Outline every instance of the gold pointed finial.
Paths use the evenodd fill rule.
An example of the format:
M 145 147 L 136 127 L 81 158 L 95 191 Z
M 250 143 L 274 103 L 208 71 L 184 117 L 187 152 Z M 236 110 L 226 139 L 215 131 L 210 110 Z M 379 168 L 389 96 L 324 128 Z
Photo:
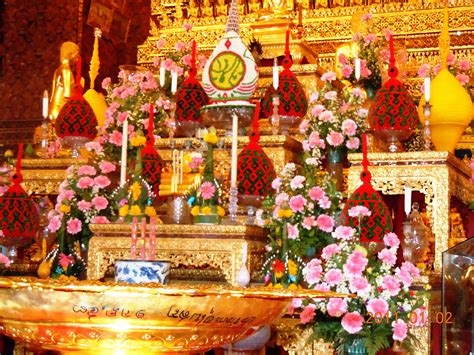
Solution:
M 447 59 L 450 49 L 450 45 L 449 24 L 448 5 L 447 0 L 445 5 L 444 12 L 444 18 L 443 25 L 439 39 L 439 45 L 440 55 L 442 67 L 443 69 L 447 68 Z
M 94 89 L 95 84 L 95 80 L 99 72 L 100 64 L 99 56 L 99 52 L 98 45 L 99 47 L 98 39 L 101 37 L 102 33 L 100 29 L 99 28 L 95 28 L 94 33 L 95 38 L 94 40 L 93 53 L 91 58 L 89 74 L 90 78 L 90 89 Z

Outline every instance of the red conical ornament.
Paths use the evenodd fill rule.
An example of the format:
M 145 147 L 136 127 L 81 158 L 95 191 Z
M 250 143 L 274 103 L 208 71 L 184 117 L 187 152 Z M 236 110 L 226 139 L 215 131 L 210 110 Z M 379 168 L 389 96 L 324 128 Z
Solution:
M 85 100 L 82 93 L 83 89 L 80 83 L 81 79 L 81 57 L 78 58 L 76 73 L 76 87 L 73 95 L 62 108 L 57 117 L 55 125 L 55 129 L 57 136 L 61 138 L 68 137 L 83 137 L 91 140 L 95 138 L 97 134 L 97 128 L 98 122 L 93 110 L 89 103 Z
M 290 32 L 286 31 L 286 38 L 285 57 L 283 61 L 283 70 L 279 75 L 279 83 L 277 91 L 280 103 L 278 112 L 280 116 L 288 116 L 298 118 L 302 118 L 306 113 L 308 108 L 308 104 L 304 89 L 303 87 L 291 70 L 292 62 L 289 49 L 289 44 Z M 273 114 L 273 103 L 272 99 L 275 92 L 274 88 L 271 85 L 267 90 L 264 97 L 261 102 L 263 117 L 268 118 Z
M 382 86 L 375 95 L 374 101 L 369 110 L 368 117 L 368 121 L 375 134 L 384 139 L 389 138 L 403 140 L 409 137 L 419 123 L 417 109 L 410 97 L 408 92 L 404 85 L 397 79 L 398 71 L 395 65 L 395 61 L 393 41 L 393 37 L 390 35 L 390 63 L 388 73 L 390 77 Z
M 164 165 L 164 161 L 154 147 L 154 137 L 153 133 L 154 123 L 154 108 L 153 104 L 150 104 L 150 113 L 148 125 L 147 140 L 146 147 L 141 151 L 142 161 L 142 176 L 148 183 L 152 188 L 155 196 L 159 196 L 159 187 L 161 183 L 161 176 L 163 169 Z
M 367 156 L 367 146 L 366 135 L 362 135 L 363 153 L 363 159 L 362 163 L 363 169 L 360 177 L 362 184 L 348 199 L 342 213 L 342 220 L 344 224 L 360 230 L 360 238 L 361 242 L 383 242 L 383 237 L 386 233 L 391 232 L 393 227 L 390 212 L 377 191 L 371 186 L 371 175 L 368 169 L 369 162 Z M 360 227 L 359 224 L 359 218 L 349 216 L 349 211 L 351 208 L 359 205 L 367 208 L 371 211 L 371 215 L 367 217 L 365 216 L 360 218 Z
M 23 179 L 21 173 L 21 163 L 23 148 L 23 144 L 19 144 L 18 156 L 16 166 L 16 172 L 13 176 L 13 183 L 3 196 L 0 197 L 0 219 L 2 234 L 0 237 L 0 245 L 13 246 L 17 247 L 25 245 L 32 241 L 38 232 L 39 224 L 39 216 L 32 200 L 21 186 Z
M 187 121 L 201 123 L 200 108 L 209 103 L 209 98 L 196 78 L 197 73 L 196 60 L 196 42 L 193 40 L 192 49 L 192 58 L 190 67 L 188 71 L 189 75 L 188 76 L 178 90 L 176 94 L 176 110 L 175 115 L 178 126 L 180 122 Z
M 264 197 L 272 192 L 271 182 L 275 179 L 276 175 L 273 165 L 271 161 L 258 143 L 260 138 L 259 131 L 258 120 L 260 108 L 260 104 L 257 102 L 254 114 L 252 130 L 250 134 L 250 141 L 248 145 L 244 147 L 238 156 L 237 162 L 238 170 L 237 175 L 239 196 L 259 196 Z

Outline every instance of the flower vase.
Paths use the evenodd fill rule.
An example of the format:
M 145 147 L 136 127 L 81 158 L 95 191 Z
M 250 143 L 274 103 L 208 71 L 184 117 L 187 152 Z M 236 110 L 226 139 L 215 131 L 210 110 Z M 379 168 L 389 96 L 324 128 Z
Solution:
M 217 206 L 204 206 L 199 209 L 199 213 L 194 216 L 193 217 L 193 222 L 194 224 L 205 225 L 211 225 L 220 224 L 222 218 L 218 215 L 217 210 Z M 210 208 L 210 213 L 207 212 L 209 211 L 204 210 L 206 207 Z
M 345 348 L 345 353 L 348 355 L 366 355 L 369 353 L 368 352 L 363 339 L 354 339 L 351 343 L 346 345 Z
M 344 177 L 343 172 L 344 163 L 345 155 L 344 150 L 340 149 L 329 148 L 326 152 L 326 157 L 327 169 L 330 176 L 335 182 L 336 189 L 339 191 L 343 190 Z

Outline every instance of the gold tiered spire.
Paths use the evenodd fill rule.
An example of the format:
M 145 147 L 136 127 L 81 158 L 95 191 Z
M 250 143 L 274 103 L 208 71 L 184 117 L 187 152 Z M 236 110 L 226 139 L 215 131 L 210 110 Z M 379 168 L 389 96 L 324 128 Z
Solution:
M 226 32 L 233 31 L 237 33 L 239 33 L 239 27 L 240 29 L 239 22 L 239 16 L 238 9 L 237 0 L 232 0 L 231 3 L 228 16 L 226 27 Z
M 448 67 L 447 66 L 447 58 L 449 54 L 450 48 L 449 22 L 448 7 L 447 2 L 444 9 L 444 16 L 443 25 L 439 38 L 439 48 L 442 67 L 443 69 Z
M 98 44 L 99 46 L 98 41 L 102 34 L 102 32 L 99 28 L 95 28 L 94 33 L 94 38 L 95 36 L 94 43 L 92 56 L 91 58 L 89 74 L 90 78 L 90 88 L 93 89 L 95 88 L 95 80 L 99 72 L 100 64 L 99 55 Z

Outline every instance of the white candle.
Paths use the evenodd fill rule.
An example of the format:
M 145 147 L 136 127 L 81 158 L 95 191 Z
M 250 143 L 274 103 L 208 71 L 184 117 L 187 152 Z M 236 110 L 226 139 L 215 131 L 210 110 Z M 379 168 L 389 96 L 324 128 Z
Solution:
M 356 58 L 355 61 L 355 76 L 356 80 L 359 80 L 361 75 L 361 62 L 360 58 Z
M 127 159 L 127 155 L 128 135 L 128 119 L 125 119 L 123 123 L 122 140 L 121 161 L 120 182 L 120 186 L 124 186 L 126 177 Z
M 404 209 L 407 217 L 408 219 L 411 209 L 412 191 L 413 190 L 409 187 L 405 187 L 404 194 Z
M 46 90 L 44 90 L 42 102 L 42 114 L 44 119 L 46 119 L 48 116 L 48 91 Z
M 179 162 L 179 183 L 182 184 L 183 182 L 183 170 L 184 152 L 182 151 L 180 151 Z
M 162 61 L 160 68 L 160 72 L 159 81 L 160 86 L 163 87 L 165 84 L 165 69 Z
M 429 102 L 430 100 L 430 77 L 426 77 L 424 80 L 424 94 L 425 102 Z
M 177 86 L 178 76 L 176 69 L 173 69 L 171 72 L 171 91 L 174 95 L 175 94 L 177 90 Z
M 242 264 L 245 265 L 247 260 L 248 246 L 246 241 L 245 241 L 242 248 Z
M 273 75 L 273 86 L 275 90 L 277 90 L 279 85 L 279 72 L 277 60 L 278 59 L 274 58 Z
M 234 114 L 232 117 L 232 134 L 231 167 L 231 187 L 237 187 L 237 159 L 238 137 L 238 119 L 237 115 Z

